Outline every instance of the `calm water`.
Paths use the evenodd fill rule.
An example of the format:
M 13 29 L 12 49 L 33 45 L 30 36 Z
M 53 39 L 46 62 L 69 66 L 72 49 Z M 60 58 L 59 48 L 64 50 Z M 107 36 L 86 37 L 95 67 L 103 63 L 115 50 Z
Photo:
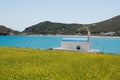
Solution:
M 62 39 L 62 38 L 71 37 L 69 38 L 74 37 L 79 37 L 77 36 L 0 36 L 0 46 L 7 46 L 22 47 L 37 48 L 44 49 L 53 48 L 60 47 Z M 91 48 L 94 49 L 98 49 L 102 52 L 109 53 L 113 53 L 120 54 L 120 38 L 106 37 L 92 37 L 91 40 Z

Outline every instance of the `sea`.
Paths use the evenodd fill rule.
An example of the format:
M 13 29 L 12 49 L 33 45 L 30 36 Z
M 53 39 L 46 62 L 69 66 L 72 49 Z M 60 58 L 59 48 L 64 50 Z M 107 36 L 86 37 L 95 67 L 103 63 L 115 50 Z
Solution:
M 42 49 L 57 48 L 61 47 L 61 43 L 63 38 L 72 38 L 87 37 L 85 36 L 0 36 L 0 46 L 7 46 L 14 47 L 27 48 L 31 48 Z M 96 36 L 92 36 L 90 40 L 91 48 L 91 49 L 98 50 L 101 52 L 105 53 L 120 54 L 120 37 L 106 37 Z

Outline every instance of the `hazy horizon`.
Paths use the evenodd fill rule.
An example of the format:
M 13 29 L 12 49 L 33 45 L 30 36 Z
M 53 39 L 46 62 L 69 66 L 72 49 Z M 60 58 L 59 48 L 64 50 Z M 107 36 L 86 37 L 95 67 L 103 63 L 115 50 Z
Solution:
M 116 0 L 58 0 L 60 1 L 54 0 L 18 0 L 0 0 L 0 8 L 1 12 L 0 17 L 0 25 L 4 25 L 7 27 L 11 28 L 15 30 L 22 31 L 26 28 L 31 26 L 32 25 L 36 24 L 40 22 L 49 21 L 53 22 L 66 23 L 74 23 L 85 24 L 94 23 L 106 20 L 116 16 L 120 15 L 120 1 Z

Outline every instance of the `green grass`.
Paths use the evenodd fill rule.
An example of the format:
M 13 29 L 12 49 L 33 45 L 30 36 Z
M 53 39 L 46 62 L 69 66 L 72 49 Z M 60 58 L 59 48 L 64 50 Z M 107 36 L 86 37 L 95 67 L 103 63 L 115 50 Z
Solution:
M 67 51 L 49 50 L 40 50 L 34 49 L 16 48 L 4 47 L 0 47 L 0 80 L 120 80 L 120 56 L 118 55 L 99 54 L 92 54 L 79 52 Z

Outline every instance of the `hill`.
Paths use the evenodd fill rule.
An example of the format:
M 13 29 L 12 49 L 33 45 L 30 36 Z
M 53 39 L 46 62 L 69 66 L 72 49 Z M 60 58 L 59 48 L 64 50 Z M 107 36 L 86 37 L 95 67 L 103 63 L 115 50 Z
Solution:
M 6 27 L 2 25 L 0 25 L 0 35 L 19 35 L 21 33 L 18 31 L 16 31 Z
M 23 32 L 27 34 L 31 34 L 35 35 L 33 34 L 49 35 L 58 35 L 56 34 L 61 35 L 73 35 L 84 34 L 82 35 L 86 34 L 86 31 L 83 25 L 83 24 L 72 24 L 56 23 L 48 21 L 44 21 L 46 22 L 41 22 L 35 25 L 29 27 L 24 30 Z M 111 18 L 111 19 L 96 23 L 92 24 L 84 24 L 84 25 L 89 26 L 90 29 L 93 35 L 106 35 L 104 34 L 113 35 L 120 35 L 120 16 L 115 16 L 117 17 Z
M 115 55 L 103 54 L 93 54 L 78 52 L 69 51 L 43 50 L 32 49 L 20 48 L 1 47 L 0 47 L 0 79 L 3 80 L 120 80 L 120 56 Z
M 117 16 L 113 18 L 100 22 L 88 25 L 91 26 L 90 29 L 93 34 L 98 34 L 103 32 L 104 33 L 110 32 L 114 32 L 117 34 L 115 35 L 120 35 L 120 15 L 118 16 Z
M 27 28 L 22 32 L 32 34 L 36 34 L 49 35 L 47 34 L 52 35 L 58 35 L 56 34 L 65 35 L 75 35 L 79 33 L 80 31 L 79 30 L 81 29 L 79 28 L 83 26 L 80 24 L 67 24 L 59 23 L 55 23 L 48 21 L 44 21 L 46 22 L 42 22 Z

